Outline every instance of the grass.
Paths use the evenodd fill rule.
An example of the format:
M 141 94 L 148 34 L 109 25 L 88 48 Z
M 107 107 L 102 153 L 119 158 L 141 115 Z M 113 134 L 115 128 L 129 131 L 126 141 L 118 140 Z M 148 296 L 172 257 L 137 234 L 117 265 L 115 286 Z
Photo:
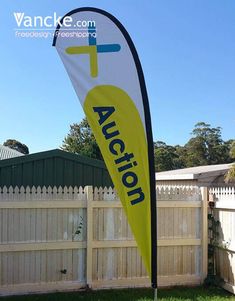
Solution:
M 153 289 L 120 289 L 118 290 L 111 290 L 89 291 L 85 291 L 66 293 L 56 293 L 37 295 L 18 296 L 4 297 L 0 297 L 0 301 L 118 301 L 153 301 Z M 201 287 L 185 288 L 181 287 L 179 288 L 167 289 L 163 289 L 158 291 L 158 301 L 189 301 L 191 300 L 196 301 L 235 301 L 235 296 L 230 294 L 222 289 L 215 287 Z

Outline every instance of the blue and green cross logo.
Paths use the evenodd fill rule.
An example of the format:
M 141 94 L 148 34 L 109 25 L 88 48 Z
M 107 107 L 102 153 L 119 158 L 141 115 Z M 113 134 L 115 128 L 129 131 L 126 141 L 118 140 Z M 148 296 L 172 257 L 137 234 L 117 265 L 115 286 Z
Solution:
M 90 73 L 91 77 L 97 77 L 98 75 L 98 53 L 119 52 L 121 48 L 120 44 L 105 44 L 97 45 L 96 36 L 95 38 L 96 28 L 94 27 L 90 27 L 88 28 L 89 40 L 89 45 L 87 46 L 75 46 L 66 48 L 66 53 L 71 55 L 75 54 L 79 55 L 80 54 L 87 54 L 89 55 L 90 63 Z

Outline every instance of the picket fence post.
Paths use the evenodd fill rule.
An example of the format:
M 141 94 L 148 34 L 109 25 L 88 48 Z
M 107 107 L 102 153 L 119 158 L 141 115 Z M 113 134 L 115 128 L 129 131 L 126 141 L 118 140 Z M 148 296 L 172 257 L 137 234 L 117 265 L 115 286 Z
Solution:
M 201 187 L 202 203 L 201 211 L 202 213 L 202 232 L 201 236 L 202 242 L 201 241 L 202 249 L 202 282 L 206 279 L 208 272 L 208 188 L 206 187 Z
M 86 185 L 85 190 L 87 205 L 87 252 L 86 267 L 87 285 L 90 289 L 92 286 L 92 250 L 93 230 L 93 203 L 93 187 L 91 186 L 87 186 Z

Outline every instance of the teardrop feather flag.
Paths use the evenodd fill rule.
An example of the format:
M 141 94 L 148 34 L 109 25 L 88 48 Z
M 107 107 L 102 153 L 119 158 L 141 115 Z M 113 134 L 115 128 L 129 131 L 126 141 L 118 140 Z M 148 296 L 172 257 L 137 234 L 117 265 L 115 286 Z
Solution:
M 55 32 L 53 44 L 56 48 L 74 87 L 102 153 L 103 157 L 121 201 L 147 270 L 151 278 L 153 288 L 157 286 L 156 256 L 157 249 L 156 230 L 156 198 L 152 132 L 148 100 L 142 68 L 134 45 L 128 33 L 119 21 L 112 15 L 102 10 L 95 8 L 80 8 L 70 12 L 63 17 Z M 80 27 L 85 21 L 88 25 L 86 29 Z

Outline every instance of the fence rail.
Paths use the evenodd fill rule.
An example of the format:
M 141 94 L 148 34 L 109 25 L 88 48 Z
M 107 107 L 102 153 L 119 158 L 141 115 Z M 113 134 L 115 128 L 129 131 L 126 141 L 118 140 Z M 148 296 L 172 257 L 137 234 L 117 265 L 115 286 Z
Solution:
M 5 188 L 0 189 L 0 294 L 13 294 L 22 292 L 77 289 L 88 285 L 93 288 L 99 288 L 121 286 L 125 287 L 142 286 L 149 286 L 150 282 L 140 256 L 131 232 L 123 209 L 119 199 L 114 190 L 110 188 L 93 188 L 88 186 L 84 188 L 60 187 Z M 202 282 L 207 272 L 207 190 L 194 187 L 169 189 L 161 188 L 157 189 L 158 257 L 158 280 L 159 286 L 198 284 Z

